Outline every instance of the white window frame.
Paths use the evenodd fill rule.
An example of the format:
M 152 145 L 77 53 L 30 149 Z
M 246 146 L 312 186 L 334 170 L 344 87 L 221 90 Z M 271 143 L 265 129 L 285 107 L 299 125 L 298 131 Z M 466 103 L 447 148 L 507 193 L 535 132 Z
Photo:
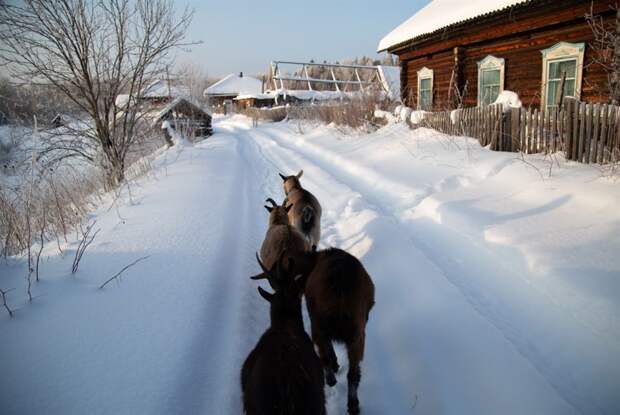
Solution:
M 482 60 L 478 62 L 478 106 L 483 106 L 482 95 L 482 83 L 483 75 L 482 77 L 484 71 L 492 71 L 499 70 L 500 74 L 499 81 L 499 93 L 501 94 L 504 90 L 504 83 L 505 61 L 503 58 L 498 58 L 492 55 L 488 55 Z
M 542 77 L 541 100 L 541 109 L 547 109 L 549 105 L 547 96 L 549 67 L 551 63 L 573 60 L 576 60 L 575 77 L 575 89 L 574 87 L 575 98 L 579 100 L 581 94 L 583 67 L 585 47 L 585 43 L 576 43 L 560 42 L 551 47 L 541 51 L 543 59 Z
M 424 110 L 432 110 L 433 100 L 434 76 L 434 70 L 424 67 L 417 71 L 417 106 L 418 110 L 422 110 L 421 103 L 421 81 L 426 79 L 430 79 L 430 98 L 429 107 Z

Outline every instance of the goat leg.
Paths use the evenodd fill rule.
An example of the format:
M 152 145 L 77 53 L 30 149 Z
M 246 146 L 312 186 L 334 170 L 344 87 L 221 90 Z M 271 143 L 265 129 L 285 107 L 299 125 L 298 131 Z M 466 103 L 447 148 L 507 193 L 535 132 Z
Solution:
M 325 338 L 319 329 L 313 323 L 312 328 L 312 336 L 314 343 L 318 346 L 319 355 L 325 370 L 325 382 L 331 387 L 335 386 L 337 382 L 335 375 L 339 368 L 336 355 L 331 341 Z
M 361 377 L 360 363 L 363 358 L 364 350 L 364 335 L 362 335 L 354 341 L 347 344 L 347 348 L 349 363 L 349 368 L 347 376 L 348 384 L 348 401 L 347 405 L 349 414 L 356 415 L 360 413 L 359 403 L 357 391 Z

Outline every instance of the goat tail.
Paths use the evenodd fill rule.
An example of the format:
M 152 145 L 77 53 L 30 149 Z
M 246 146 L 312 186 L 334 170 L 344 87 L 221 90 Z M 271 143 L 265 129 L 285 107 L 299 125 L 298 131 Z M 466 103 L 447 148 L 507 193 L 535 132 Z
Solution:
M 310 206 L 305 206 L 302 211 L 302 219 L 301 228 L 304 233 L 308 235 L 315 225 L 316 215 L 314 208 Z

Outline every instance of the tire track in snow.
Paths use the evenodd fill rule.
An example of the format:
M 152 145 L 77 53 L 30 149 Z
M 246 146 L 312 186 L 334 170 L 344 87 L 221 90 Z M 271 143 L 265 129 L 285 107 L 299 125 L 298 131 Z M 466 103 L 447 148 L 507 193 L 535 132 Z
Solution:
M 262 226 L 255 216 L 262 215 L 259 193 L 254 191 L 258 178 L 260 184 L 262 170 L 257 171 L 252 154 L 246 154 L 247 150 L 240 137 L 232 134 L 222 134 L 218 139 L 234 141 L 236 156 L 227 167 L 234 174 L 223 187 L 229 191 L 204 209 L 219 208 L 216 213 L 220 218 L 219 230 L 222 234 L 216 242 L 217 249 L 209 255 L 204 277 L 209 280 L 204 291 L 204 310 L 194 319 L 198 324 L 184 360 L 186 366 L 180 370 L 176 391 L 168 409 L 167 413 L 241 413 L 239 375 L 242 362 L 255 341 L 268 324 L 268 309 L 257 294 L 255 285 L 247 278 L 256 272 L 254 254 L 261 239 Z
M 299 146 L 293 147 L 288 143 L 284 143 L 277 133 L 268 132 L 263 129 L 256 132 L 252 135 L 262 141 L 263 152 L 269 151 L 269 156 L 274 157 L 281 162 L 288 159 L 288 164 L 294 164 L 289 161 L 294 160 L 298 165 L 303 164 L 305 170 L 310 165 L 313 170 L 314 175 L 306 174 L 305 179 L 308 187 L 314 189 L 313 184 L 324 190 L 335 182 L 345 187 L 350 193 L 370 199 L 371 204 L 366 203 L 369 209 L 374 211 L 392 226 L 402 232 L 402 220 L 394 214 L 396 210 L 412 201 L 411 193 L 407 194 L 405 203 L 384 187 L 380 190 L 380 194 L 387 195 L 387 206 L 381 200 L 377 200 L 366 187 L 360 190 L 362 193 L 354 192 L 360 182 L 365 183 L 366 177 L 356 176 L 354 181 L 349 173 L 343 174 L 332 158 L 338 159 L 338 156 L 330 156 L 325 160 L 315 154 L 309 159 L 305 158 L 311 153 L 307 149 L 303 149 Z M 523 339 L 510 324 L 510 320 L 496 315 L 489 315 L 485 313 L 488 299 L 480 299 L 467 290 L 466 281 L 455 280 L 455 274 L 463 271 L 462 264 L 454 264 L 436 261 L 437 252 L 431 249 L 414 237 L 406 235 L 407 244 L 411 245 L 423 256 L 425 260 L 431 262 L 444 277 L 454 285 L 481 316 L 495 327 L 511 344 L 510 348 L 515 347 L 519 350 L 520 356 L 529 357 L 522 348 L 533 347 L 528 344 L 518 344 Z M 523 362 L 523 366 L 529 366 L 537 372 L 539 368 L 529 358 L 527 363 Z M 316 173 L 320 173 L 329 176 L 326 180 L 318 180 Z M 349 187 L 353 182 L 357 182 L 353 188 Z M 427 193 L 422 198 L 418 198 L 418 202 L 428 195 Z M 410 266 L 416 267 L 415 260 Z M 569 407 L 565 407 L 564 411 L 570 411 Z M 338 220 L 337 214 L 332 220 Z M 559 406 L 564 406 L 560 399 Z M 334 242 L 344 242 L 338 241 L 335 237 Z M 334 226 L 333 222 L 327 226 Z M 277 155 L 282 153 L 286 155 Z

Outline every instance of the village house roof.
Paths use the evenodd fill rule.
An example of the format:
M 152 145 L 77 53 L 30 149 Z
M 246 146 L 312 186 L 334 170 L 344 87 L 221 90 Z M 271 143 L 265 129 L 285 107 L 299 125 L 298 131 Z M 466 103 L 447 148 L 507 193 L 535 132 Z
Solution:
M 241 73 L 232 73 L 204 90 L 204 95 L 218 96 L 216 95 L 225 96 L 235 96 L 245 94 L 260 94 L 262 91 L 263 83 L 258 79 L 250 76 L 246 76 Z
M 411 17 L 382 38 L 378 46 L 378 52 L 387 50 L 424 35 L 428 35 L 456 24 L 460 24 L 470 20 L 524 3 L 527 3 L 531 0 L 433 0 Z

